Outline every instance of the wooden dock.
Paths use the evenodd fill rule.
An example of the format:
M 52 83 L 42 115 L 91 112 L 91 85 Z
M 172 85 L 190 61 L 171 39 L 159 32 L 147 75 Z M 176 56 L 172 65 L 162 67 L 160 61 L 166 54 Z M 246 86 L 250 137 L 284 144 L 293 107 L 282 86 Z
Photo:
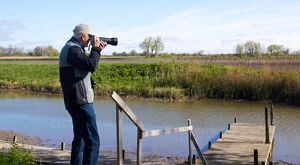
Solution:
M 222 134 L 222 138 L 218 139 L 218 141 L 210 147 L 212 148 L 203 153 L 208 165 L 243 165 L 264 164 L 269 164 L 270 157 L 272 159 L 272 154 L 274 142 L 274 138 L 275 126 L 268 126 L 267 130 L 270 132 L 267 136 L 266 131 L 266 127 L 264 124 L 246 123 L 235 123 L 231 125 L 229 130 Z M 270 141 L 266 143 L 266 138 Z M 256 159 L 254 155 L 257 155 Z

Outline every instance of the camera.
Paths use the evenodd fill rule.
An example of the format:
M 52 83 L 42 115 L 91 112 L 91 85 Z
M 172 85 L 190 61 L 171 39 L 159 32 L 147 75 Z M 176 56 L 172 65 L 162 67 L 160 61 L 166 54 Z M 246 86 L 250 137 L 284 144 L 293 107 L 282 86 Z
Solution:
M 99 39 L 106 42 L 107 44 L 115 46 L 118 44 L 118 38 L 113 38 L 99 37 Z M 88 34 L 90 39 L 94 38 L 93 37 L 93 35 L 89 34 Z

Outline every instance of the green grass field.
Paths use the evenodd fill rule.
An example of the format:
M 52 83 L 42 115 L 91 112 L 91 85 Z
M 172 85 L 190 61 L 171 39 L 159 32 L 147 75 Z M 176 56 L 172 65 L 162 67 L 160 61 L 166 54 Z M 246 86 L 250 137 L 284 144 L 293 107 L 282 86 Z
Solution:
M 101 63 L 98 70 L 93 74 L 93 78 L 97 81 L 97 86 L 95 91 L 96 95 L 103 95 L 108 96 L 112 91 L 116 91 L 122 95 L 149 98 L 174 99 L 198 99 L 205 98 L 259 100 L 271 100 L 275 102 L 294 104 L 298 104 L 300 96 L 300 74 L 297 65 L 291 67 L 290 63 L 285 62 L 277 65 L 263 65 L 257 66 L 253 64 L 249 66 L 243 65 L 208 64 L 205 62 L 156 62 L 154 63 Z M 58 64 L 0 64 L 0 87 L 3 89 L 13 89 L 52 93 L 61 93 L 58 72 Z

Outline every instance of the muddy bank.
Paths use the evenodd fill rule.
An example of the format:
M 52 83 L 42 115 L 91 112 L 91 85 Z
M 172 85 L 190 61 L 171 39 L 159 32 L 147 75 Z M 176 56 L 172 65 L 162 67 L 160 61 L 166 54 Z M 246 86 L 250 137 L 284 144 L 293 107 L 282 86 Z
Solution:
M 0 140 L 3 141 L 9 142 L 13 142 L 15 136 L 18 143 L 34 145 L 41 145 L 42 143 L 42 139 L 38 137 L 32 137 L 16 132 L 9 130 L 0 130 Z
M 70 151 L 68 145 L 67 150 L 61 151 L 60 148 L 54 148 L 42 146 L 42 139 L 39 137 L 32 137 L 16 132 L 9 130 L 0 130 L 0 144 L 1 152 L 7 151 L 11 146 L 13 140 L 15 135 L 17 138 L 17 144 L 22 147 L 29 149 L 34 156 L 35 156 L 36 160 L 45 164 L 56 164 L 65 165 L 69 164 L 70 156 Z M 143 154 L 143 164 L 149 164 L 175 165 L 173 164 L 181 165 L 185 164 L 186 158 L 179 156 L 172 156 L 156 154 Z M 98 165 L 108 165 L 117 164 L 117 155 L 116 151 L 100 151 L 99 160 Z M 135 152 L 126 152 L 124 164 L 136 164 L 136 156 Z
M 70 146 L 67 147 L 67 150 L 62 151 L 58 148 L 53 148 L 42 146 L 42 139 L 39 137 L 32 137 L 16 132 L 9 130 L 0 130 L 0 148 L 4 151 L 10 147 L 15 135 L 17 138 L 17 143 L 21 146 L 30 150 L 32 154 L 36 157 L 37 161 L 41 161 L 44 164 L 56 164 L 65 165 L 69 164 L 70 156 Z M 164 155 L 152 153 L 153 154 L 143 154 L 143 165 L 182 165 L 187 164 L 187 159 L 186 157 L 170 155 Z M 117 164 L 117 155 L 116 151 L 100 151 L 99 160 L 98 165 L 108 165 Z M 136 164 L 136 152 L 125 152 L 125 159 L 124 163 L 129 165 Z M 279 161 L 274 161 L 274 165 L 297 165 L 293 164 L 287 162 Z

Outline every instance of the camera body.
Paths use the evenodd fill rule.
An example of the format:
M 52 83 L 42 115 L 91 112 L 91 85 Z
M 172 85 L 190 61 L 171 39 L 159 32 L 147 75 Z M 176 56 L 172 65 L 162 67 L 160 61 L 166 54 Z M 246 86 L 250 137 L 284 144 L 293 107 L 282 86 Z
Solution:
M 113 38 L 99 37 L 100 40 L 104 41 L 108 44 L 113 46 L 117 46 L 118 42 L 118 38 Z M 93 37 L 93 35 L 89 34 L 88 34 L 90 39 L 94 38 Z

